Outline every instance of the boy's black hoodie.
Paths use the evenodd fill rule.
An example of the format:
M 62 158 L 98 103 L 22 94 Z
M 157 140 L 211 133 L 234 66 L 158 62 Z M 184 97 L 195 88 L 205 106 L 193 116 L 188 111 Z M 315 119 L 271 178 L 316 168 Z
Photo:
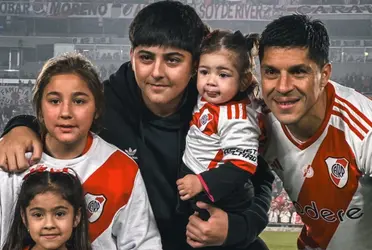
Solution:
M 159 117 L 153 114 L 143 103 L 141 93 L 136 81 L 130 62 L 123 64 L 117 72 L 111 75 L 109 79 L 104 82 L 105 106 L 103 124 L 103 128 L 99 135 L 107 141 L 115 145 L 132 157 L 139 165 L 162 238 L 164 250 L 189 249 L 185 239 L 185 229 L 189 217 L 176 214 L 177 194 L 176 181 L 181 164 L 185 143 L 185 139 L 192 114 L 192 111 L 197 99 L 197 93 L 195 82 L 190 82 L 177 112 L 167 117 Z M 229 229 L 225 249 L 245 249 L 266 226 L 268 222 L 267 213 L 269 209 L 271 200 L 271 186 L 274 178 L 267 165 L 264 161 L 260 159 L 257 173 L 251 178 L 255 188 L 255 196 L 252 206 L 243 214 L 229 214 Z M 4 134 L 14 127 L 21 125 L 27 125 L 37 131 L 37 127 L 34 121 L 34 117 L 28 116 L 18 116 L 9 121 L 4 130 Z

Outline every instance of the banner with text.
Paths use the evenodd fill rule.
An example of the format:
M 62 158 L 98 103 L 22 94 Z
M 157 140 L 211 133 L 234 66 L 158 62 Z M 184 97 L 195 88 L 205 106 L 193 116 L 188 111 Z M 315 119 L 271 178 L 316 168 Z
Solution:
M 0 86 L 0 107 L 8 105 L 22 105 L 26 104 L 30 105 L 31 96 L 32 94 L 32 86 L 21 86 L 23 87 L 17 86 Z
M 233 3 L 211 4 L 205 5 L 202 3 L 189 4 L 195 8 L 203 20 L 271 20 L 279 16 L 295 13 L 307 14 L 327 18 L 337 17 L 352 18 L 358 17 L 370 19 L 372 12 L 372 4 L 358 5 L 276 5 L 252 5 L 241 3 Z M 15 15 L 15 16 L 56 17 L 91 17 L 114 18 L 133 18 L 147 4 L 128 4 L 96 2 L 64 2 L 60 1 L 50 2 L 26 2 L 2 1 L 0 4 L 0 15 L 10 16 Z

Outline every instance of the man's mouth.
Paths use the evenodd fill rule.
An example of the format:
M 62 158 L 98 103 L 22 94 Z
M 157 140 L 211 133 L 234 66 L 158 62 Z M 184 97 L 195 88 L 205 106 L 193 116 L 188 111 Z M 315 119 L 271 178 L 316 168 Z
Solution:
M 279 98 L 275 99 L 274 97 L 274 102 L 282 109 L 288 109 L 293 107 L 296 103 L 300 101 L 300 99 L 298 98 L 289 98 L 291 99 L 287 98 L 286 99 L 282 98 Z

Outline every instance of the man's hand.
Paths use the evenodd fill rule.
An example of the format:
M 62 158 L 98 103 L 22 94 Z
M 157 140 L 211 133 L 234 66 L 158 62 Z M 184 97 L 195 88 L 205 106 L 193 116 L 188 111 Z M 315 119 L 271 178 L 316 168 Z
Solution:
M 187 243 L 194 248 L 199 248 L 209 246 L 221 246 L 226 240 L 228 232 L 228 217 L 227 213 L 220 209 L 212 206 L 208 204 L 201 202 L 197 202 L 197 206 L 202 209 L 206 209 L 210 214 L 210 218 L 206 221 L 201 220 L 198 216 L 197 212 L 193 215 L 189 217 L 189 222 L 186 228 Z
M 179 193 L 181 200 L 188 200 L 203 191 L 203 187 L 199 179 L 196 175 L 190 174 L 189 174 L 184 177 L 178 180 L 177 181 L 176 183 L 178 187 Z
M 4 171 L 11 172 L 20 172 L 24 171 L 31 165 L 35 164 L 40 160 L 42 152 L 42 145 L 40 140 L 38 136 L 29 128 L 24 126 L 20 126 L 14 128 L 5 135 L 0 141 L 0 166 Z M 25 156 L 25 152 L 32 152 L 32 157 L 28 160 Z

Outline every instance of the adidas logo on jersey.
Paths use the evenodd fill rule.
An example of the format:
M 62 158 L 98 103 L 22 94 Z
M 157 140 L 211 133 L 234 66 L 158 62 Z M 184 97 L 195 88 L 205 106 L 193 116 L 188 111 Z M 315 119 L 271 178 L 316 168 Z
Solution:
M 312 178 L 314 175 L 314 170 L 311 165 L 308 165 L 304 166 L 302 170 L 303 172 L 303 177 L 308 178 Z
M 326 208 L 322 208 L 319 210 L 315 201 L 311 201 L 311 205 L 300 206 L 302 205 L 294 200 L 293 204 L 296 210 L 296 212 L 302 216 L 305 216 L 313 220 L 316 220 L 321 219 L 327 222 L 335 222 L 337 221 L 342 222 L 346 219 L 358 219 L 362 217 L 364 213 L 362 209 L 360 208 L 356 208 L 356 207 L 348 209 L 345 212 L 343 209 L 339 209 L 339 210 L 335 212 L 330 209 Z
M 137 149 L 132 149 L 130 146 L 129 149 L 124 150 L 126 154 L 132 158 L 133 160 L 137 160 L 138 158 L 139 157 L 135 156 L 137 151 Z

